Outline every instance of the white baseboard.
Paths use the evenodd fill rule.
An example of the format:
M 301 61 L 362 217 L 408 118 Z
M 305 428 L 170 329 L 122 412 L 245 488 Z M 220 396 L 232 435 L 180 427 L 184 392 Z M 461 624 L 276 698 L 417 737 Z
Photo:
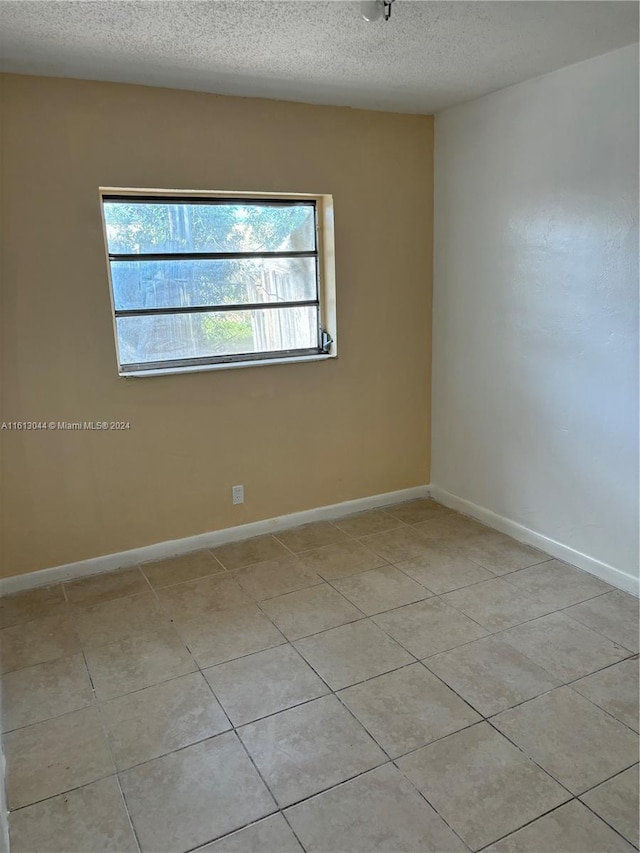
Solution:
M 129 567 L 146 562 L 162 559 L 282 530 L 316 521 L 327 520 L 392 504 L 428 496 L 429 486 L 424 485 L 347 501 L 224 529 L 175 540 L 170 540 L 117 553 L 97 557 L 6 578 L 0 580 L 0 594 L 5 595 Z
M 638 597 L 640 590 L 638 578 L 580 552 L 487 509 L 450 493 L 436 485 L 415 487 L 325 506 L 175 540 L 166 541 L 118 553 L 101 556 L 11 577 L 0 579 L 0 594 L 5 595 L 77 579 L 221 545 L 306 524 L 315 521 L 327 520 L 429 495 L 442 504 L 472 517 L 524 543 L 528 544 Z
M 587 555 L 485 508 L 450 493 L 434 484 L 429 489 L 430 495 L 437 501 L 450 508 L 470 516 L 515 539 L 544 551 L 550 555 L 592 575 L 622 590 L 638 597 L 640 593 L 639 578 Z

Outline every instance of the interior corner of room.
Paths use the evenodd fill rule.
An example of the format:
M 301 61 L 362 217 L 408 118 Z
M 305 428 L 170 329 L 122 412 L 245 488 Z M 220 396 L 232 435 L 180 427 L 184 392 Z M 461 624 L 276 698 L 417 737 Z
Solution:
M 436 0 L 161 0 L 0 0 L 0 853 L 549 853 L 638 853 L 639 621 L 639 4 L 625 0 Z
M 291 516 L 301 522 L 328 507 L 368 507 L 380 496 L 428 486 L 435 497 L 627 589 L 637 589 L 638 552 L 637 213 L 637 46 L 629 45 L 426 116 L 221 95 L 119 83 L 7 73 L 3 75 L 4 335 L 4 422 L 125 423 L 126 431 L 3 430 L 3 582 L 5 591 L 59 577 L 42 571 L 92 572 L 133 560 L 137 549 L 190 550 L 207 535 L 256 531 L 254 524 Z M 335 277 L 340 356 L 324 361 L 125 380 L 117 374 L 98 190 L 104 186 L 331 194 L 335 207 Z M 245 489 L 242 505 L 232 503 L 231 488 L 241 482 Z

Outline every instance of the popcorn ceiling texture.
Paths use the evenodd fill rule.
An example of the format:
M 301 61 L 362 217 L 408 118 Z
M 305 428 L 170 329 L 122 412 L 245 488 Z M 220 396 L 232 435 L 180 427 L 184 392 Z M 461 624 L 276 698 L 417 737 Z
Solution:
M 238 95 L 427 114 L 638 41 L 638 6 L 632 2 L 415 2 L 400 0 L 394 4 L 391 22 L 368 24 L 361 19 L 358 2 L 298 0 L 294 2 L 246 2 L 172 2 L 22 2 L 0 3 L 0 43 L 4 70 L 19 73 L 107 80 Z

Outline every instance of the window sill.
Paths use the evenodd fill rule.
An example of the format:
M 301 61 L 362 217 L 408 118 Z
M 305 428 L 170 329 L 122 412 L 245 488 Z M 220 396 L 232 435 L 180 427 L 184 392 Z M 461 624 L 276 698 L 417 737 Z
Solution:
M 297 356 L 286 358 L 263 359 L 259 360 L 199 365 L 169 368 L 163 368 L 119 373 L 120 378 L 141 378 L 189 373 L 197 373 L 242 368 L 298 363 L 313 362 L 328 360 L 338 356 L 331 354 L 317 354 L 319 355 Z

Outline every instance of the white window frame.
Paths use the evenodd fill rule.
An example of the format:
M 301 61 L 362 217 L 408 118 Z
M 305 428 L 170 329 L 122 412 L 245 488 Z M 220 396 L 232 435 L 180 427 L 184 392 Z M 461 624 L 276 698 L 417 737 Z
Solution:
M 99 194 L 108 276 L 118 374 L 124 378 L 134 378 L 293 363 L 323 361 L 337 357 L 336 288 L 335 277 L 335 255 L 333 198 L 327 194 L 277 193 L 252 192 L 100 187 Z M 124 313 L 115 308 L 111 266 L 114 256 L 109 254 L 103 202 L 111 197 L 127 197 L 148 199 L 216 199 L 267 202 L 290 201 L 312 202 L 315 206 L 316 227 L 317 276 L 320 327 L 324 334 L 317 350 L 289 353 L 282 351 L 277 353 L 243 354 L 206 359 L 187 359 L 163 364 L 156 362 L 149 367 L 130 368 L 123 365 L 120 356 L 116 319 Z

